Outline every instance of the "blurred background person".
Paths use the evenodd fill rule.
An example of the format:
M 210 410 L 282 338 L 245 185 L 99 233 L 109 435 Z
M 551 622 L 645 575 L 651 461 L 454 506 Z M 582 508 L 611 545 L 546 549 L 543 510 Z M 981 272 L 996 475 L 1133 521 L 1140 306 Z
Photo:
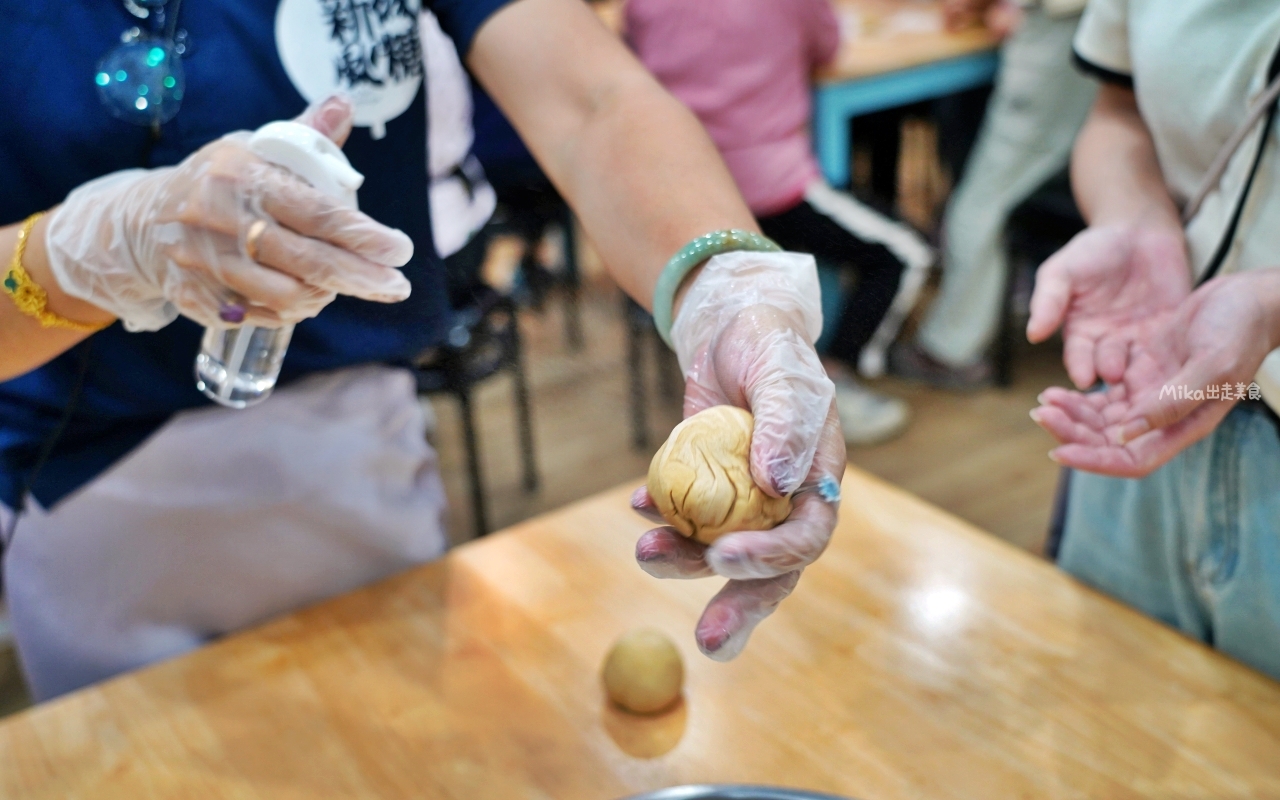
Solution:
M 1071 148 L 1096 93 L 1095 83 L 1072 67 L 1071 42 L 1086 0 L 1029 0 L 1019 8 L 1006 0 L 946 0 L 943 7 L 946 26 L 954 30 L 984 22 L 990 30 L 1008 35 L 1002 47 L 1000 69 L 976 143 L 946 209 L 942 224 L 941 291 L 929 306 L 915 340 L 898 343 L 890 354 L 893 373 L 946 388 L 973 388 L 990 382 L 994 373 L 987 355 L 1003 315 L 1006 286 L 1010 273 L 1006 234 L 1011 213 L 1047 182 L 1066 171 Z
M 839 24 L 828 0 L 628 0 L 624 7 L 624 36 L 647 68 L 699 117 L 718 147 L 762 230 L 785 248 L 803 250 L 830 264 L 852 267 L 857 282 L 843 303 L 835 332 L 824 354 L 824 362 L 837 387 L 837 403 L 846 440 L 851 444 L 873 444 L 895 437 L 907 427 L 910 409 L 903 400 L 876 392 L 858 380 L 857 371 L 879 375 L 886 349 L 914 304 L 935 255 L 917 231 L 826 185 L 813 154 L 810 133 L 812 72 L 835 57 L 840 44 Z

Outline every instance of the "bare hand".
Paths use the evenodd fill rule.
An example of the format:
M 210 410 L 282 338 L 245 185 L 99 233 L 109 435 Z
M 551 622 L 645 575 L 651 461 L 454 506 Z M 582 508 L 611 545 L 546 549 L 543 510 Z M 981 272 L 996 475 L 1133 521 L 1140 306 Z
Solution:
M 1105 392 L 1086 394 L 1053 387 L 1041 395 L 1042 406 L 1032 412 L 1033 418 L 1063 444 L 1050 454 L 1056 461 L 1075 468 L 1120 477 L 1140 477 L 1150 474 L 1191 444 L 1208 435 L 1227 414 L 1251 382 L 1266 355 L 1280 343 L 1280 270 L 1270 269 L 1217 278 L 1198 289 L 1174 311 L 1161 312 L 1134 340 L 1122 374 Z
M 1033 342 L 1042 342 L 1062 327 L 1064 338 L 1064 362 L 1071 380 L 1080 389 L 1090 388 L 1099 378 L 1109 383 L 1119 383 L 1125 374 L 1131 342 L 1157 323 L 1160 315 L 1177 307 L 1191 293 L 1190 274 L 1183 236 L 1178 229 L 1108 226 L 1087 228 L 1043 264 L 1037 275 L 1026 336 Z

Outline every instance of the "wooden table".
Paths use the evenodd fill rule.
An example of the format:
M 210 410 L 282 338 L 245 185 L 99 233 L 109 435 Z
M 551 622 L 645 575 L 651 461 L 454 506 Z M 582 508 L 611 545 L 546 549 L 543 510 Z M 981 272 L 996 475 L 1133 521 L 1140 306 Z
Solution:
M 942 29 L 941 0 L 833 0 L 844 33 L 841 50 L 834 64 L 820 72 L 815 94 L 814 127 L 815 150 L 827 180 L 837 187 L 849 183 L 850 155 L 850 120 L 856 116 L 938 97 L 991 83 L 998 67 L 997 38 L 983 27 L 952 33 Z
M 457 549 L 442 561 L 231 638 L 181 658 L 32 709 L 0 724 L 0 797 L 218 798 L 408 798 L 605 800 L 667 785 L 706 781 L 761 782 L 830 791 L 867 800 L 906 798 L 1280 798 L 1280 685 L 1078 585 L 1050 566 L 862 473 L 850 471 L 840 528 L 829 550 L 736 662 L 718 665 L 695 653 L 691 626 L 718 581 L 656 581 L 631 562 L 632 542 L 645 526 L 630 514 L 624 487 Z M 678 640 L 689 668 L 685 703 L 659 718 L 632 718 L 605 705 L 596 674 L 614 636 L 637 624 L 660 627 Z

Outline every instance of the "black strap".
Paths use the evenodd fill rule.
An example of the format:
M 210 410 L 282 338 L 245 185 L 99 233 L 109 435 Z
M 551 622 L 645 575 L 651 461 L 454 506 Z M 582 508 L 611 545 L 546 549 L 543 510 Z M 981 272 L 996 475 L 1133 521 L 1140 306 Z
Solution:
M 1210 280 L 1218 273 L 1233 245 L 1236 233 L 1274 126 L 1280 101 L 1273 102 L 1266 115 L 1251 167 L 1229 222 L 1215 251 L 1197 285 L 1201 285 Z M 1280 46 L 1278 46 L 1269 64 L 1266 81 L 1268 85 L 1280 74 Z

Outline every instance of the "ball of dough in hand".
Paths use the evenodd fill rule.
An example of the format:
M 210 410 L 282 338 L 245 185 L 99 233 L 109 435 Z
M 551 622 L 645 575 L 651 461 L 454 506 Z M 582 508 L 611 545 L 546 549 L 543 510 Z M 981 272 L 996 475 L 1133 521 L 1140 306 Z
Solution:
M 718 537 L 734 531 L 771 529 L 787 518 L 791 509 L 790 498 L 774 498 L 761 490 L 751 476 L 749 457 L 753 426 L 753 416 L 743 409 L 724 405 L 708 408 L 681 422 L 654 456 L 648 472 L 647 488 L 656 506 L 665 519 L 683 535 L 709 545 Z
M 625 710 L 641 714 L 655 713 L 672 705 L 681 694 L 683 682 L 683 664 L 678 650 L 667 636 L 653 629 L 636 629 L 625 634 L 616 641 L 607 655 L 603 669 L 603 679 L 609 698 Z

